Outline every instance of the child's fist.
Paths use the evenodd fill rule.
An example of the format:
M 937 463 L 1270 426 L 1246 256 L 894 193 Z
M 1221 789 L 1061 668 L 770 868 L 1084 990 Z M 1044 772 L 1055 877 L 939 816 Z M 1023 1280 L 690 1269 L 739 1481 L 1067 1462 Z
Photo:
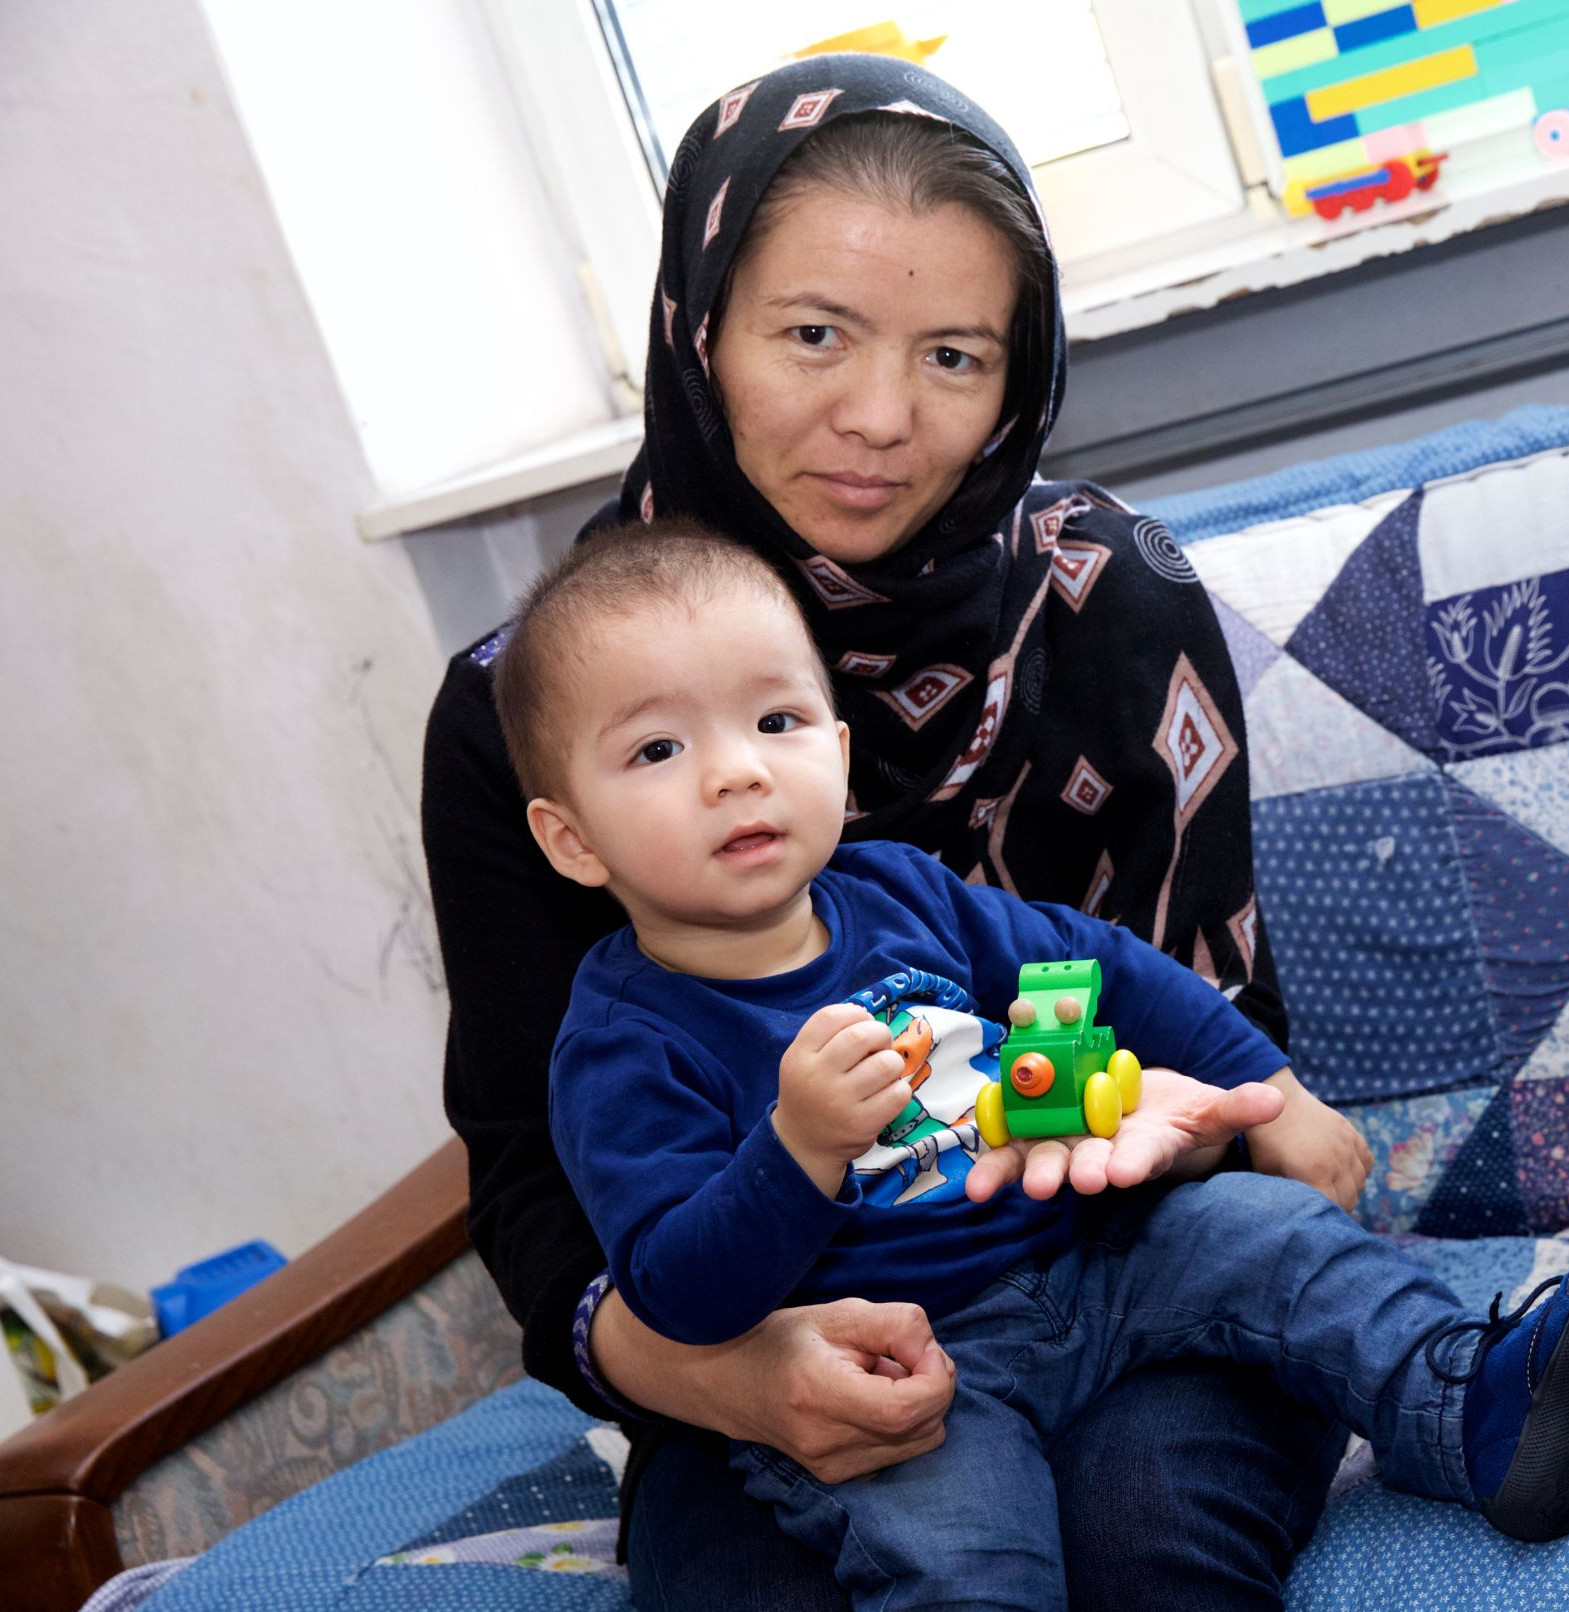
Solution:
M 911 1088 L 888 1026 L 855 1004 L 840 1003 L 821 1008 L 808 1019 L 781 1060 L 779 1101 L 774 1114 L 774 1128 L 784 1146 L 826 1193 L 837 1194 L 845 1166 L 874 1144 L 877 1136 L 910 1102 Z

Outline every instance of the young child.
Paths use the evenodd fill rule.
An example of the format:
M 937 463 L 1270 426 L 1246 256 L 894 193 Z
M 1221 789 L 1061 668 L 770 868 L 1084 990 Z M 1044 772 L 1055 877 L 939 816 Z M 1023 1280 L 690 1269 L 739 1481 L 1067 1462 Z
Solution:
M 1047 1449 L 1054 1434 L 1122 1371 L 1183 1354 L 1267 1365 L 1288 1391 L 1324 1407 L 1371 1440 L 1386 1480 L 1419 1493 L 1476 1505 L 1504 1532 L 1539 1540 L 1569 1532 L 1569 1350 L 1559 1350 L 1569 1296 L 1549 1281 L 1512 1317 L 1473 1319 L 1441 1283 L 1303 1184 L 1238 1171 L 1103 1200 L 965 1191 L 981 1143 L 973 1117 L 1024 962 L 1096 957 L 1104 976 L 1100 1018 L 1152 1069 L 1127 1152 L 1196 1095 L 1242 1125 L 1272 1118 L 1280 1053 L 1215 990 L 1121 928 L 966 882 L 909 845 L 841 844 L 850 742 L 803 620 L 781 580 L 749 550 L 677 522 L 607 532 L 582 545 L 524 601 L 496 673 L 496 699 L 536 840 L 560 874 L 614 894 L 631 923 L 593 948 L 580 968 L 551 1066 L 552 1135 L 627 1305 L 652 1328 L 687 1343 L 716 1343 L 744 1332 L 781 1304 L 854 1295 L 922 1303 L 958 1374 L 942 1447 L 871 1477 L 829 1486 L 766 1446 L 734 1447 L 750 1493 L 773 1504 L 785 1529 L 832 1556 L 856 1606 L 1066 1606 Z M 1178 1150 L 1170 1137 L 1130 1177 L 1153 1173 Z

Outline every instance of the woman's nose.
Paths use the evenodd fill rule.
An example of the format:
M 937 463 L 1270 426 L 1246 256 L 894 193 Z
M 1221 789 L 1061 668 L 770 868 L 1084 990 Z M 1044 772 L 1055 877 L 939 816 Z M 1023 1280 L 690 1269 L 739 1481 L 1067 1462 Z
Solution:
M 894 446 L 908 439 L 912 433 L 915 407 L 913 390 L 904 366 L 900 363 L 869 361 L 852 367 L 844 378 L 844 384 L 835 404 L 833 426 L 842 434 L 859 436 L 869 447 L 882 448 Z

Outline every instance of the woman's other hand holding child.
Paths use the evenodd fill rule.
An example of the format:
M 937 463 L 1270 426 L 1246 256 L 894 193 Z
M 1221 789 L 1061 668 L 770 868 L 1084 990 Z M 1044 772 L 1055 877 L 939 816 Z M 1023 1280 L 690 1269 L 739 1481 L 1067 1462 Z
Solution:
M 954 1391 L 954 1366 L 934 1337 L 923 1309 L 910 1303 L 872 1303 L 856 1298 L 779 1309 L 743 1336 L 721 1345 L 697 1347 L 674 1343 L 642 1325 L 613 1289 L 595 1312 L 591 1346 L 595 1365 L 627 1396 L 650 1411 L 737 1438 L 772 1444 L 826 1483 L 867 1475 L 930 1451 L 943 1442 L 944 1422 Z
M 1311 1094 L 1289 1070 L 1282 1070 L 1267 1081 L 1285 1094 L 1286 1104 L 1279 1117 L 1249 1132 L 1247 1142 L 1255 1171 L 1295 1179 L 1315 1188 L 1341 1207 L 1351 1212 L 1360 1197 L 1373 1162 L 1368 1144 L 1350 1121 Z

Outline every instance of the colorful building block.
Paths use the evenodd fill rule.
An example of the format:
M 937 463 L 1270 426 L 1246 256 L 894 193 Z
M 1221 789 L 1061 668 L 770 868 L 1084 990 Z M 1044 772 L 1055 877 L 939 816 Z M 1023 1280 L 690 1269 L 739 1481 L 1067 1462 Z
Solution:
M 1476 51 L 1469 44 L 1362 75 L 1309 93 L 1306 97 L 1307 110 L 1314 121 L 1322 123 L 1427 90 L 1436 89 L 1477 75 Z
M 1510 0 L 1412 0 L 1418 26 L 1425 29 L 1507 4 Z

